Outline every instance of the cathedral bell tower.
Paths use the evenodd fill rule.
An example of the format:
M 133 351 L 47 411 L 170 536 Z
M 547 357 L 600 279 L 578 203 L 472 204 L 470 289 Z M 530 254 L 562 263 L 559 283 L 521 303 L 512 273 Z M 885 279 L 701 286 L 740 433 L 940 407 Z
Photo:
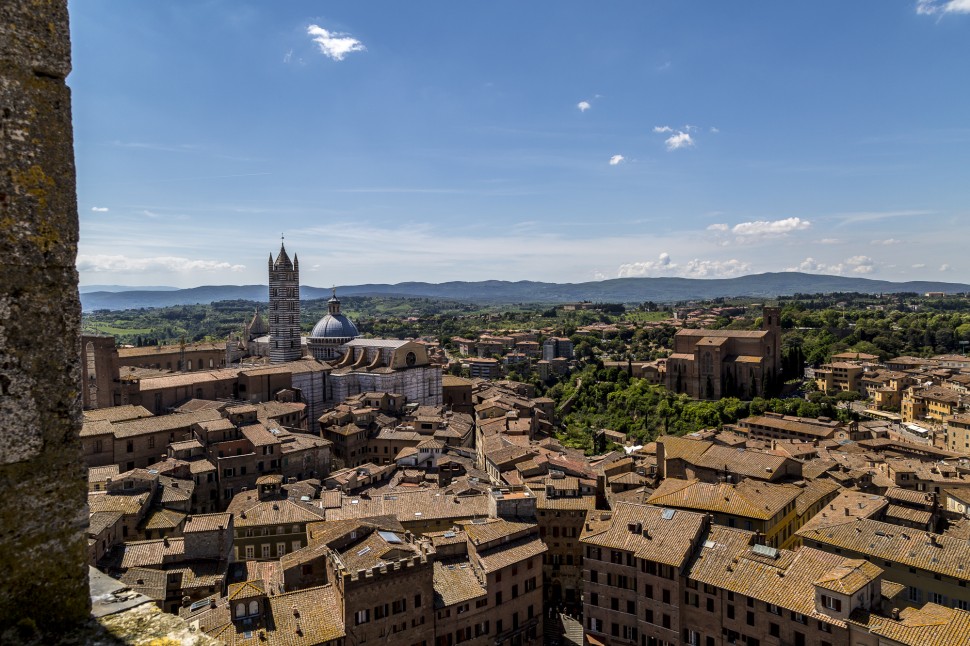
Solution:
M 269 278 L 269 299 L 270 359 L 271 363 L 279 363 L 301 359 L 302 355 L 300 328 L 299 270 L 298 258 L 295 254 L 292 262 L 288 256 L 284 246 L 281 242 L 281 248 L 275 262 L 271 254 L 268 262 Z

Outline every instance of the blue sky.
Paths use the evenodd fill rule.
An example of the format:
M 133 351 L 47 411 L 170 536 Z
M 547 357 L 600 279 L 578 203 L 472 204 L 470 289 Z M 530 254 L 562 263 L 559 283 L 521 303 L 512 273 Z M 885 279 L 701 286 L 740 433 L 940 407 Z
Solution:
M 77 0 L 70 3 L 74 52 L 73 97 L 81 236 L 78 263 L 82 284 L 175 285 L 265 283 L 265 260 L 285 231 L 287 248 L 299 254 L 304 284 L 504 279 L 572 282 L 628 276 L 726 277 L 787 269 L 897 280 L 970 281 L 970 0 L 874 0 L 854 2 L 571 2 L 251 2 L 223 0 L 145 3 Z

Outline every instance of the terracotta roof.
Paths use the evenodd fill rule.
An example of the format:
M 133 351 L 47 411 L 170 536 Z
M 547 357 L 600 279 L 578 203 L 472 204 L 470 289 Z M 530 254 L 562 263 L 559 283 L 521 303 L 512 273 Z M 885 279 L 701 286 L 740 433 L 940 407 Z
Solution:
M 229 584 L 227 592 L 227 599 L 231 601 L 262 597 L 267 595 L 262 581 L 246 581 L 241 583 Z
M 152 413 L 142 406 L 128 405 L 122 405 L 83 411 L 83 418 L 85 422 L 90 421 L 97 421 L 101 420 L 113 423 L 148 417 L 152 417 Z
M 884 520 L 892 523 L 896 521 L 904 521 L 924 527 L 928 527 L 932 518 L 932 513 L 929 511 L 916 509 L 894 504 L 889 504 L 884 513 Z
M 882 569 L 862 559 L 847 559 L 843 563 L 824 574 L 815 581 L 815 585 L 832 591 L 851 596 L 882 574 Z
M 458 604 L 474 599 L 485 597 L 487 591 L 482 585 L 469 562 L 452 563 L 447 564 L 437 561 L 433 565 L 433 581 L 435 596 L 435 608 L 441 608 Z
M 822 527 L 805 526 L 795 533 L 806 541 L 812 541 L 835 548 L 851 550 L 875 559 L 883 559 L 931 572 L 952 577 L 962 581 L 970 581 L 970 546 L 966 541 L 944 535 L 934 534 L 869 519 L 857 518 Z
M 112 430 L 116 438 L 128 437 L 157 432 L 174 431 L 188 428 L 195 423 L 220 419 L 222 414 L 216 410 L 205 410 L 193 413 L 180 413 L 151 417 L 125 422 L 116 423 L 112 425 Z
M 268 500 L 261 501 L 251 492 L 244 492 L 234 497 L 227 510 L 233 514 L 235 529 L 248 527 L 267 526 L 286 524 L 304 523 L 322 520 L 324 515 L 323 511 L 309 503 L 300 503 L 290 499 Z
M 710 512 L 717 512 L 744 517 L 765 520 L 770 519 L 792 502 L 802 493 L 802 489 L 794 485 L 776 484 L 745 480 L 737 484 L 718 483 L 714 484 L 693 480 L 665 479 L 647 502 L 650 504 Z
M 184 540 L 180 538 L 172 538 L 144 541 L 128 542 L 123 544 L 120 564 L 121 568 L 142 567 L 161 567 L 164 563 L 182 559 L 184 555 Z
M 849 560 L 837 555 L 806 547 L 794 552 L 787 550 L 776 550 L 769 555 L 754 551 L 755 534 L 750 532 L 714 525 L 691 567 L 689 577 L 698 582 L 726 589 L 828 623 L 844 626 L 843 622 L 818 612 L 815 601 L 815 584 L 820 579 L 837 577 L 837 568 L 844 567 Z M 879 568 L 869 565 L 863 571 L 865 575 L 882 573 Z M 853 574 L 849 581 L 853 583 L 857 580 Z
M 638 558 L 679 567 L 683 565 L 707 524 L 705 514 L 666 509 L 657 506 L 618 502 L 609 519 L 591 522 L 581 535 L 581 542 L 608 548 L 631 552 Z M 630 531 L 638 526 L 642 531 Z
M 864 612 L 854 613 L 852 617 L 853 622 L 867 627 L 871 633 L 894 643 L 910 646 L 970 646 L 970 612 L 942 606 L 932 603 L 927 603 L 921 608 L 903 608 L 897 620 Z
M 164 509 L 150 511 L 141 524 L 142 529 L 164 529 L 171 530 L 180 526 L 184 521 L 186 517 L 185 513 Z
M 199 532 L 217 531 L 223 528 L 228 528 L 232 522 L 232 514 L 228 513 L 212 513 L 208 514 L 195 514 L 189 517 L 183 530 L 183 534 Z
M 547 551 L 545 543 L 536 535 L 508 542 L 479 554 L 479 562 L 482 568 L 486 573 L 496 571 L 539 555 Z

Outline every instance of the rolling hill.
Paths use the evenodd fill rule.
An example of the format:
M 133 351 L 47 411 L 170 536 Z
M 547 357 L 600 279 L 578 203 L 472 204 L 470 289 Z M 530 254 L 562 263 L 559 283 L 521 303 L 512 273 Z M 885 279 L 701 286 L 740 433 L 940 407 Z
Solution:
M 970 285 L 927 281 L 894 282 L 862 278 L 808 274 L 795 272 L 758 274 L 726 279 L 650 278 L 623 278 L 580 283 L 550 283 L 530 281 L 458 281 L 439 283 L 409 282 L 394 284 L 368 284 L 337 287 L 340 295 L 373 295 L 444 298 L 479 303 L 558 303 L 580 301 L 636 303 L 647 301 L 666 302 L 723 297 L 769 298 L 782 295 L 845 292 L 871 293 L 932 292 L 961 293 L 970 292 Z M 81 293 L 83 311 L 146 308 L 188 304 L 203 304 L 225 300 L 268 301 L 267 285 L 223 285 L 161 291 L 132 288 L 128 291 L 97 291 Z M 303 299 L 327 298 L 331 289 L 303 285 L 300 292 Z

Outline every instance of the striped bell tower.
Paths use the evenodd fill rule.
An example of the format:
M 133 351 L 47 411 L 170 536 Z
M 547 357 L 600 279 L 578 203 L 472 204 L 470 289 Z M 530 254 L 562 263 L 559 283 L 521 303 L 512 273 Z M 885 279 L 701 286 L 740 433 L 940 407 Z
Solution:
M 268 262 L 269 278 L 269 299 L 270 359 L 271 363 L 279 363 L 301 359 L 302 355 L 300 328 L 299 265 L 296 254 L 291 262 L 281 241 L 281 248 L 275 262 L 271 254 Z

